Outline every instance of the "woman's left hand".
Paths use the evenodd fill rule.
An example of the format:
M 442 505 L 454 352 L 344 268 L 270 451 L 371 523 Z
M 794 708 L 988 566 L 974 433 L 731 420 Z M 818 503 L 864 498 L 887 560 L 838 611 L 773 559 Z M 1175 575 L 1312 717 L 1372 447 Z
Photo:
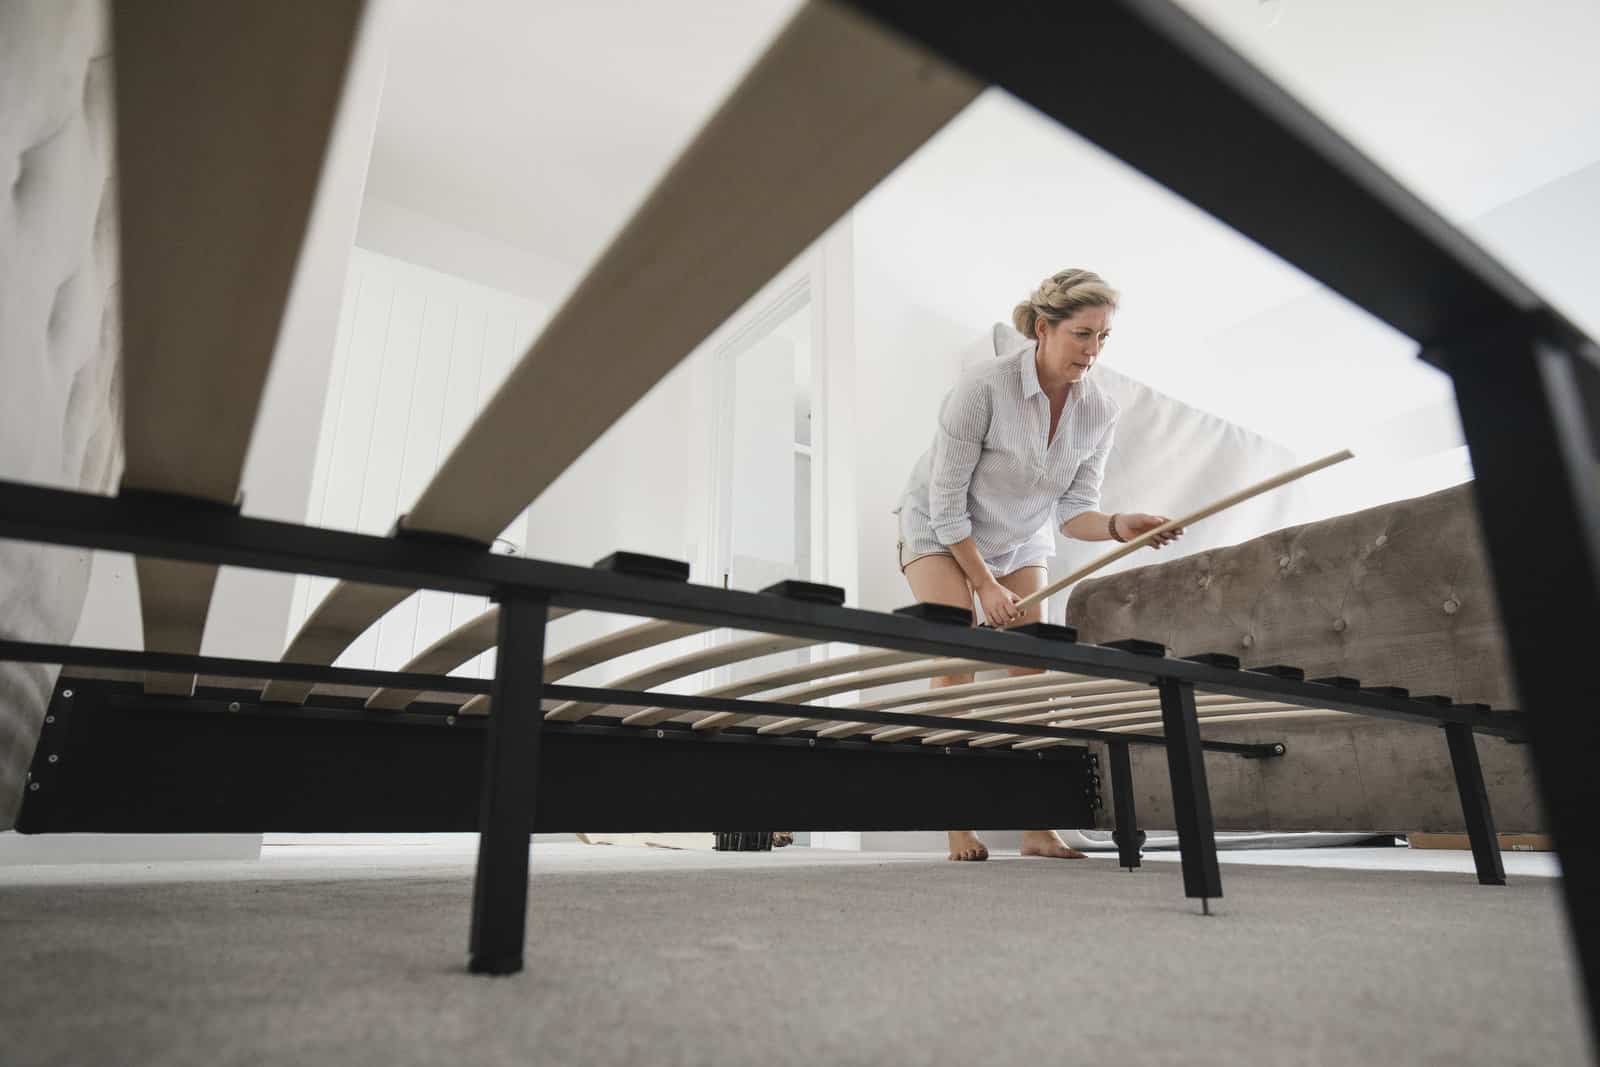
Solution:
M 1170 522 L 1170 518 L 1165 516 L 1141 513 L 1118 513 L 1117 518 L 1118 532 L 1128 540 L 1132 540 L 1151 530 Z M 1150 547 L 1157 549 L 1178 539 L 1185 532 L 1181 526 L 1160 534 L 1150 542 Z

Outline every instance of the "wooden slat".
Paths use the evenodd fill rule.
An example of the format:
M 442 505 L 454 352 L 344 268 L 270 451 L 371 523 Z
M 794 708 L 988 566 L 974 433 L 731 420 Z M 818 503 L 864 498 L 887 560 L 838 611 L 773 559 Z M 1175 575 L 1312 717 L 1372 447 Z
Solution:
M 783 669 L 753 678 L 703 691 L 700 695 L 729 699 L 739 698 L 817 679 L 885 667 L 919 659 L 921 654 L 888 650 L 874 650 L 868 652 L 827 659 Z M 647 708 L 625 717 L 622 721 L 627 725 L 652 725 L 683 713 L 675 709 Z
M 643 669 L 608 684 L 609 688 L 644 690 L 704 671 L 777 653 L 815 645 L 819 639 L 760 635 L 703 650 Z M 548 720 L 574 721 L 596 713 L 612 710 L 614 706 L 590 702 L 567 702 L 546 714 Z
M 987 666 L 981 662 L 959 659 L 920 660 L 920 661 L 872 671 L 866 671 L 821 683 L 772 693 L 766 699 L 788 703 L 802 703 L 841 693 L 920 680 L 938 675 L 967 672 Z M 760 716 L 723 712 L 711 715 L 696 722 L 693 727 L 698 731 L 720 730 Z M 813 720 L 785 720 L 808 723 Z
M 354 583 L 340 583 L 318 604 L 301 628 L 282 658 L 286 662 L 331 664 L 350 646 L 352 632 L 357 637 L 414 591 L 400 587 Z M 302 703 L 315 687 L 313 683 L 273 680 L 264 688 L 263 697 L 265 701 Z
M 232 505 L 238 498 L 244 463 L 364 6 L 363 0 L 328 0 L 311 3 L 119 0 L 113 11 L 123 326 L 124 489 L 161 491 Z M 198 655 L 216 577 L 216 567 L 141 558 L 135 561 L 146 650 Z M 192 693 L 192 675 L 151 675 L 147 687 L 160 692 Z
M 825 1 L 803 7 L 684 152 L 535 341 L 404 518 L 405 527 L 490 541 L 634 403 L 768 280 L 979 93 L 980 84 L 858 14 Z M 347 645 L 395 603 L 358 584 L 336 586 L 305 625 L 306 642 L 297 635 L 284 658 L 303 661 L 314 644 L 320 657 L 342 652 L 335 635 Z M 647 342 L 621 345 L 608 342 L 618 307 L 649 326 Z M 531 427 L 540 440 L 537 450 L 526 447 Z M 607 387 L 595 389 L 596 371 L 603 370 Z
M 993 718 L 1013 710 L 1019 700 L 1039 700 L 1050 697 L 1049 705 L 1063 712 L 1075 705 L 1061 698 L 1103 697 L 1113 694 L 1146 694 L 1154 692 L 1147 686 L 1118 680 L 1086 679 L 1050 685 L 1021 686 L 982 697 L 943 698 L 943 694 L 963 687 L 943 687 L 926 691 L 925 696 L 938 695 L 940 699 L 899 707 L 904 713 L 954 715 L 961 718 Z M 838 724 L 820 732 L 819 736 L 848 736 L 863 732 L 871 732 L 874 740 L 895 740 L 925 732 L 928 728 L 907 726 L 885 727 L 862 724 Z M 1076 678 L 1068 674 L 1051 674 L 1045 678 Z M 1020 682 L 1031 675 L 1011 679 Z M 1029 707 L 1045 707 L 1041 702 Z
M 1329 709 L 1308 709 L 1301 707 L 1286 707 L 1280 710 L 1266 710 L 1258 712 L 1229 715 L 1220 715 L 1205 718 L 1206 724 L 1211 725 L 1239 722 L 1260 722 L 1301 721 L 1311 719 L 1338 719 L 1361 718 L 1356 714 Z M 1158 720 L 1139 724 L 1112 727 L 1107 732 L 1139 732 L 1162 729 L 1162 723 Z
M 1160 717 L 1160 700 L 1153 699 L 1111 703 L 1074 709 L 1065 714 L 1060 710 L 1043 710 L 1000 720 L 1009 723 L 1080 727 L 1099 729 L 1102 724 L 1145 720 Z M 1296 706 L 1279 703 L 1263 703 L 1254 698 L 1220 694 L 1199 694 L 1195 697 L 1197 709 L 1211 709 L 1222 707 L 1231 709 L 1278 708 Z M 990 737 L 1015 736 L 988 734 L 981 730 L 948 730 L 924 737 L 925 743 L 944 743 L 978 735 Z
M 404 672 L 446 674 L 496 645 L 498 633 L 499 607 L 492 607 L 443 636 L 400 668 Z M 373 692 L 366 702 L 366 708 L 378 710 L 401 710 L 422 695 L 421 690 L 383 688 Z M 573 609 L 562 607 L 550 607 L 546 622 L 553 621 L 571 613 Z
M 629 654 L 685 637 L 705 632 L 714 628 L 700 624 L 659 620 L 650 620 L 581 644 L 546 659 L 544 677 L 545 682 L 554 682 L 586 668 Z M 490 709 L 490 696 L 477 695 L 462 705 L 461 714 L 486 715 Z
M 1224 706 L 1197 710 L 1197 716 L 1201 721 L 1209 724 L 1222 722 L 1268 720 L 1276 718 L 1294 718 L 1312 715 L 1342 715 L 1347 714 L 1323 709 L 1307 709 L 1301 706 L 1268 702 L 1257 702 L 1259 710 L 1241 710 L 1240 706 Z M 986 747 L 1017 741 L 1011 747 L 1027 750 L 1072 742 L 1050 738 L 1017 739 L 1017 735 L 995 735 L 970 742 L 973 747 Z M 1086 728 L 1103 729 L 1111 733 L 1140 731 L 1150 729 L 1161 729 L 1163 725 L 1159 712 L 1145 713 L 1133 722 L 1106 725 L 1093 721 L 1082 723 Z M 1059 725 L 1076 726 L 1076 721 Z
M 1006 706 L 980 709 L 956 715 L 957 718 L 986 721 L 1041 721 L 1111 706 L 1149 706 L 1146 696 L 1154 692 L 1147 687 L 1091 693 L 1019 704 L 1012 697 L 1012 703 Z M 893 727 L 873 731 L 871 739 L 877 741 L 892 741 L 929 733 L 944 735 L 953 733 L 965 736 L 982 731 L 947 730 L 933 731 L 923 727 Z M 1108 701 L 1107 696 L 1127 697 L 1131 699 Z M 1039 690 L 1036 695 L 1042 695 L 1049 690 Z

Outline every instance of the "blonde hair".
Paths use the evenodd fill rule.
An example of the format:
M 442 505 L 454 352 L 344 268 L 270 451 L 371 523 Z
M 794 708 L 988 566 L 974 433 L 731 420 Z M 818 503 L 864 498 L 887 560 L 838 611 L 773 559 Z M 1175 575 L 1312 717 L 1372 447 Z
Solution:
M 1066 269 L 1044 280 L 1026 300 L 1015 307 L 1012 318 L 1013 325 L 1021 333 L 1031 338 L 1036 336 L 1036 325 L 1040 318 L 1050 322 L 1061 322 L 1086 307 L 1118 307 L 1119 293 L 1094 272 L 1080 269 Z

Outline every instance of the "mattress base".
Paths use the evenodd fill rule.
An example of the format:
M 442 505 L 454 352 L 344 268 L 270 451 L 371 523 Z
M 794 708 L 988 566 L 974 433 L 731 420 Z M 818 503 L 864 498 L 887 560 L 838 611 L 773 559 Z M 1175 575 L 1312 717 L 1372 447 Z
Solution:
M 65 679 L 54 694 L 17 827 L 23 833 L 445 832 L 478 830 L 487 720 L 423 713 L 380 713 L 330 706 L 272 707 L 255 704 L 258 692 L 203 690 L 194 698 L 146 695 L 134 683 Z M 1041 752 L 945 749 L 916 742 L 827 741 L 800 733 L 773 738 L 735 729 L 708 736 L 675 723 L 642 728 L 593 721 L 544 724 L 533 825 L 534 832 L 697 832 L 730 826 L 808 830 L 1093 828 L 1101 801 L 1097 763 L 1086 747 L 1063 745 Z

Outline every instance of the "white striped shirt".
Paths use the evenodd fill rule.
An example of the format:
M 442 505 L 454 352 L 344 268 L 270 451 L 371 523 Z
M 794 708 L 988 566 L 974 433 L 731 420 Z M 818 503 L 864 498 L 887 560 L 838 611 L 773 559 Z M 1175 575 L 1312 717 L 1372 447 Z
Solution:
M 1016 347 L 966 370 L 942 403 L 932 447 L 917 461 L 902 497 L 902 529 L 912 555 L 943 550 L 971 536 L 985 561 L 1016 559 L 1016 550 L 1026 545 L 1039 560 L 1054 554 L 1053 531 L 1078 514 L 1099 508 L 1101 484 L 1120 409 L 1090 374 L 1071 388 L 1053 440 L 1045 442 L 1049 429 L 1049 399 L 1040 386 L 1035 361 L 1035 343 L 1012 333 Z

